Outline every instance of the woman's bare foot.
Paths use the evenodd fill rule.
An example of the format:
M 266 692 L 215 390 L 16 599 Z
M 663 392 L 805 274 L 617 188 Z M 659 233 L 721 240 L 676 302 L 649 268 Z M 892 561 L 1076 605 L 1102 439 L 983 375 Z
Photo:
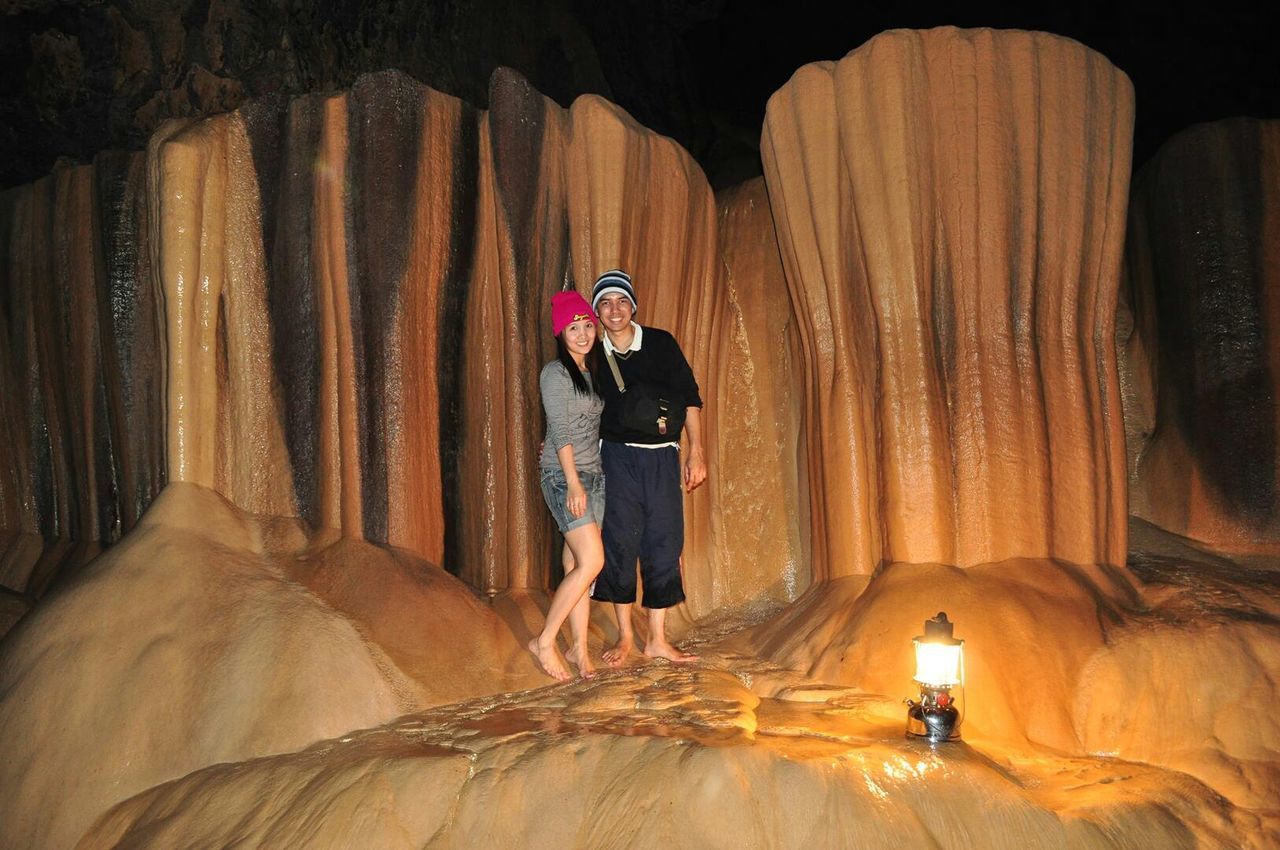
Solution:
M 685 652 L 665 641 L 658 641 L 650 639 L 644 649 L 644 655 L 650 658 L 663 658 L 675 663 L 691 663 L 699 660 L 699 656 Z
M 565 668 L 553 643 L 544 647 L 539 636 L 528 642 L 527 647 L 534 656 L 546 674 L 558 681 L 568 681 L 571 677 L 569 671 Z
M 607 665 L 613 667 L 618 667 L 625 663 L 634 650 L 633 639 L 628 636 L 619 639 L 617 643 L 602 654 L 602 658 Z
M 579 647 L 575 646 L 566 653 L 566 658 L 578 671 L 579 676 L 584 679 L 592 679 L 596 674 L 596 670 L 585 647 Z

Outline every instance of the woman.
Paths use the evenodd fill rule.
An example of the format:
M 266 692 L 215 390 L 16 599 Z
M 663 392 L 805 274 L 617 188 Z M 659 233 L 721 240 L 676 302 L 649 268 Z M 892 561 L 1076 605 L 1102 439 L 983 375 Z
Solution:
M 541 372 L 540 385 L 547 426 L 540 462 L 540 475 L 543 494 L 565 540 L 563 556 L 565 575 L 552 600 L 543 631 L 527 645 L 547 674 L 562 682 L 570 678 L 556 647 L 557 636 L 566 617 L 570 622 L 573 646 L 566 656 L 583 678 L 590 678 L 595 672 L 587 651 L 589 604 L 588 591 L 605 563 L 600 529 L 604 514 L 605 491 L 599 451 L 599 425 L 603 402 L 591 380 L 599 353 L 595 315 L 587 301 L 575 291 L 557 293 L 552 299 L 552 323 L 557 345 L 557 359 L 547 364 Z

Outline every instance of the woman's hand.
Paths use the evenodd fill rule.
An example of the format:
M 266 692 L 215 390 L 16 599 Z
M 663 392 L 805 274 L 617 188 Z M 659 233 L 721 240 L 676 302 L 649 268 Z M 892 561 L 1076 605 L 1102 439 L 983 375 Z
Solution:
M 568 483 L 568 489 L 566 502 L 566 506 L 571 516 L 578 519 L 585 515 L 587 504 L 587 497 L 586 492 L 580 481 L 576 480 Z

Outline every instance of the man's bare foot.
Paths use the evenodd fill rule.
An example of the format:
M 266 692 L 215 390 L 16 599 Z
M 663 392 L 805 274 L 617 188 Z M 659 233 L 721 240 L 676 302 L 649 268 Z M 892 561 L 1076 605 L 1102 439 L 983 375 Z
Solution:
M 569 671 L 565 668 L 553 643 L 545 647 L 541 643 L 540 637 L 536 637 L 528 642 L 527 647 L 534 656 L 546 674 L 558 681 L 568 681 L 571 677 Z
M 608 649 L 602 654 L 602 658 L 607 665 L 613 667 L 618 667 L 625 663 L 634 650 L 633 640 L 629 637 L 620 638 L 614 646 Z
M 700 656 L 685 652 L 665 641 L 649 640 L 644 649 L 644 655 L 650 658 L 664 658 L 676 664 L 697 662 Z
M 575 646 L 566 653 L 566 658 L 578 671 L 579 676 L 584 679 L 592 679 L 596 674 L 596 670 L 585 647 L 579 647 Z

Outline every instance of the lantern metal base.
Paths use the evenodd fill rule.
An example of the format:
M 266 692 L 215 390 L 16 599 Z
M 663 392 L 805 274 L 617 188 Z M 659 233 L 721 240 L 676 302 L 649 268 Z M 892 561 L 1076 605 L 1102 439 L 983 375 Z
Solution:
M 960 740 L 960 715 L 954 704 L 943 706 L 934 705 L 907 700 L 908 706 L 906 732 L 907 736 L 924 738 L 933 743 Z

